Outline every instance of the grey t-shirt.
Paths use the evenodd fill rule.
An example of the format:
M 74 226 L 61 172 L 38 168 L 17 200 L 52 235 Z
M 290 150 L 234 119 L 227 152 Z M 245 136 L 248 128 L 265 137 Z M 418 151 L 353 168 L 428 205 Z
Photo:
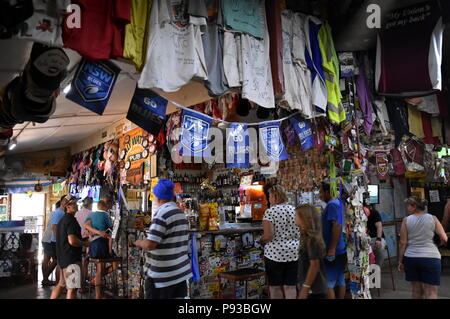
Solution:
M 318 259 L 320 264 L 319 265 L 319 270 L 317 274 L 316 278 L 311 286 L 311 290 L 313 294 L 327 294 L 327 282 L 325 272 L 325 268 L 323 259 L 325 256 L 325 252 L 320 249 L 319 245 L 315 241 L 311 241 L 310 247 L 306 244 L 306 240 L 302 238 L 302 242 L 300 246 L 299 255 L 299 262 L 298 281 L 301 286 L 304 283 L 310 266 L 310 260 Z
M 223 62 L 223 52 L 224 34 L 221 29 L 223 25 L 223 20 L 220 0 L 206 0 L 206 5 L 208 12 L 207 27 L 207 31 L 203 33 L 202 38 L 205 55 L 206 64 L 208 73 L 208 78 L 205 83 L 211 97 L 217 97 L 222 95 L 229 90 L 225 74 Z

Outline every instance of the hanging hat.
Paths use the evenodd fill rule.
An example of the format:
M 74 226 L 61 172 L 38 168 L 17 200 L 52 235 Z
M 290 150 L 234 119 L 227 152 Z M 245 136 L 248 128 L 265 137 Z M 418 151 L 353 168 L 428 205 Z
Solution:
M 236 111 L 237 114 L 242 117 L 248 116 L 250 111 L 250 104 L 248 100 L 246 99 L 241 98 L 239 101 Z
M 257 117 L 260 119 L 267 119 L 270 115 L 270 109 L 259 106 L 257 110 Z

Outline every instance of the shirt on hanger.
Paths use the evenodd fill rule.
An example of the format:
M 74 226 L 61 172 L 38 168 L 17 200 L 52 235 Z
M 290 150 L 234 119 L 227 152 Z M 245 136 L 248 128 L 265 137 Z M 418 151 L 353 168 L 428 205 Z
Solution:
M 81 10 L 81 28 L 69 28 L 64 22 L 63 33 L 63 40 L 65 46 L 76 51 L 81 55 L 92 60 L 112 59 L 123 56 L 124 47 L 125 27 L 131 20 L 131 0 L 73 0 L 72 2 L 80 6 Z
M 311 118 L 315 115 L 312 108 L 311 93 L 311 74 L 306 64 L 305 54 L 306 44 L 306 36 L 304 32 L 304 15 L 296 14 L 289 10 L 283 10 L 281 18 L 282 22 L 283 46 L 283 70 L 285 91 L 279 105 L 298 110 L 307 118 Z
M 318 36 L 321 26 L 321 21 L 313 16 L 308 16 L 305 20 L 305 34 L 307 38 L 306 43 L 305 57 L 309 68 L 311 70 L 312 86 L 312 103 L 316 106 L 323 112 L 325 112 L 327 108 L 327 89 L 323 67 L 323 63 L 319 43 Z
M 18 35 L 19 39 L 25 39 L 56 47 L 63 47 L 62 34 L 63 27 L 62 29 L 63 16 L 66 11 L 67 7 L 72 2 L 69 0 L 33 0 L 34 13 L 31 17 L 21 24 L 20 31 Z
M 409 131 L 413 134 L 419 138 L 424 138 L 425 136 L 423 129 L 422 115 L 420 111 L 417 110 L 414 106 L 410 105 L 408 105 L 408 119 Z
M 275 102 L 272 79 L 270 55 L 269 36 L 265 24 L 265 32 L 264 39 L 260 40 L 250 35 L 243 33 L 241 36 L 241 47 L 242 57 L 241 61 L 242 69 L 242 78 L 243 82 L 242 87 L 242 97 L 251 101 L 262 107 L 269 108 L 275 108 Z
M 239 60 L 238 48 L 237 43 L 240 42 L 240 35 L 231 32 L 225 31 L 224 33 L 223 56 L 223 67 L 225 76 L 229 87 L 238 87 L 242 85 L 242 74 L 239 69 Z
M 331 121 L 337 124 L 343 122 L 346 118 L 345 110 L 342 104 L 342 97 L 340 89 L 340 73 L 339 60 L 335 49 L 330 26 L 328 23 L 322 25 L 318 34 L 319 45 L 322 58 L 325 81 L 327 89 L 327 102 L 328 116 Z
M 246 33 L 261 39 L 265 37 L 265 10 L 264 8 L 265 4 L 264 0 L 223 0 L 223 11 L 225 23 L 227 30 L 232 30 Z
M 392 16 L 378 35 L 376 67 L 376 90 L 382 95 L 405 96 L 419 96 L 428 94 L 442 89 L 442 76 L 441 72 L 443 32 L 444 28 L 439 7 L 437 1 L 429 1 L 393 11 Z M 405 12 L 417 12 L 414 14 L 410 14 L 405 18 Z
M 206 6 L 208 14 L 207 30 L 202 36 L 206 63 L 208 74 L 208 78 L 205 82 L 205 85 L 209 92 L 209 95 L 213 97 L 217 97 L 222 95 L 229 90 L 225 74 L 223 60 L 224 33 L 221 30 L 223 23 L 221 4 L 221 0 L 206 0 Z
M 200 16 L 205 13 L 204 2 L 200 0 L 190 0 L 199 6 L 190 3 L 188 9 L 188 1 L 184 0 L 155 0 L 152 7 L 149 26 L 149 35 L 147 52 L 145 65 L 138 83 L 139 88 L 159 88 L 167 92 L 172 92 L 177 91 L 183 86 L 195 78 L 204 80 L 207 79 L 207 72 L 200 27 L 206 25 L 206 17 Z M 189 15 L 196 17 L 195 22 L 199 24 L 190 23 Z M 189 12 L 189 9 L 198 7 L 198 12 Z
M 125 32 L 124 52 L 123 56 L 131 61 L 135 64 L 137 71 L 141 71 L 144 65 L 147 46 L 148 34 L 148 24 L 153 0 L 148 0 L 144 1 L 140 0 L 132 0 L 131 5 L 131 24 L 126 25 Z

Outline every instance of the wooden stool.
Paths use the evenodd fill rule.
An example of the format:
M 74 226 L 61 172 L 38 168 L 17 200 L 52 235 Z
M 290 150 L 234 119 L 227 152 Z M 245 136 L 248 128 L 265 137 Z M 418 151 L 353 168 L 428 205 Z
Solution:
M 92 279 L 95 279 L 95 272 L 93 275 L 89 265 L 94 264 L 97 272 L 97 264 L 102 263 L 106 271 L 107 265 L 110 264 L 112 268 L 114 263 L 119 264 L 118 269 L 114 270 L 109 273 L 104 275 L 102 279 L 102 286 L 105 287 L 106 280 L 106 276 L 112 274 L 113 278 L 112 279 L 112 291 L 110 292 L 112 297 L 118 296 L 118 281 L 117 270 L 120 270 L 122 275 L 122 281 L 121 279 L 124 298 L 126 295 L 126 289 L 123 270 L 122 257 L 115 257 L 111 258 L 100 259 L 92 258 L 88 258 L 88 263 L 87 270 L 86 279 L 88 283 L 88 292 L 89 300 L 91 297 L 91 289 L 93 285 L 91 283 Z
M 221 273 L 218 275 L 219 279 L 219 296 L 222 297 L 222 290 L 221 279 L 227 279 L 233 282 L 234 296 L 236 296 L 236 282 L 245 281 L 245 298 L 247 298 L 247 283 L 252 280 L 267 276 L 265 272 L 259 269 L 249 268 L 245 268 L 239 270 Z

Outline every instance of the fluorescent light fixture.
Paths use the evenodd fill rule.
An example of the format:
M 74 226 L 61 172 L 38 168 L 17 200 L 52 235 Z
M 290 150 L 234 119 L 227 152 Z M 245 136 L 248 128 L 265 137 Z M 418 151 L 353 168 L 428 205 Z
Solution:
M 63 90 L 64 94 L 67 94 L 71 89 L 71 83 L 69 83 Z
M 8 149 L 11 150 L 15 149 L 17 145 L 17 141 L 15 137 L 14 140 L 13 138 L 9 144 Z

